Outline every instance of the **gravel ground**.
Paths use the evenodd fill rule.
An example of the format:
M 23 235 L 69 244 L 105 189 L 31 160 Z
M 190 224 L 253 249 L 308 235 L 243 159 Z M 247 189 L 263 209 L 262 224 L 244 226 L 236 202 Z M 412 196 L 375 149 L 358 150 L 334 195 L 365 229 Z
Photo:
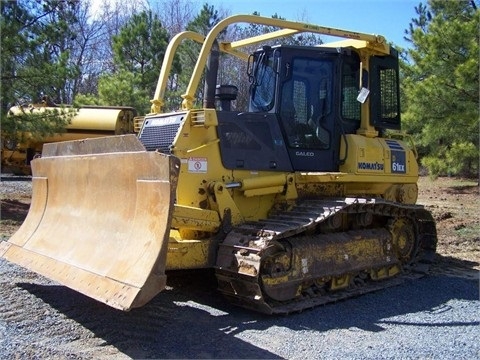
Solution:
M 143 308 L 126 313 L 119 312 L 0 259 L 0 357 L 6 359 L 45 358 L 72 359 L 175 358 L 326 359 L 480 359 L 480 307 L 478 281 L 443 275 L 432 275 L 410 283 L 285 317 L 270 317 L 233 307 L 216 294 L 213 272 L 171 274 L 168 289 Z
M 231 306 L 217 293 L 213 271 L 180 272 L 168 273 L 168 288 L 144 307 L 125 313 L 118 311 L 15 265 L 0 259 L 0 359 L 113 359 L 164 358 L 333 359 L 480 359 L 480 300 L 477 264 L 465 262 L 458 268 L 440 258 L 430 275 L 412 282 L 285 317 L 266 316 Z M 30 182 L 2 181 L 2 194 L 10 198 L 10 192 L 20 199 L 29 194 Z
M 1 174 L 1 191 L 2 197 L 9 197 L 9 195 L 14 194 L 20 196 L 22 195 L 30 197 L 31 195 L 32 184 L 29 177 L 24 177 L 14 176 L 10 174 Z

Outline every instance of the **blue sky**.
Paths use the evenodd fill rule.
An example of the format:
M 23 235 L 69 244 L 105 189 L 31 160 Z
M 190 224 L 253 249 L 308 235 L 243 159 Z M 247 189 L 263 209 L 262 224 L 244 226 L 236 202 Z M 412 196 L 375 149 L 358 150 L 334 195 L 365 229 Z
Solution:
M 218 9 L 224 9 L 229 11 L 231 15 L 240 14 L 250 14 L 257 10 L 263 16 L 269 17 L 276 13 L 287 20 L 307 22 L 318 25 L 374 34 L 382 35 L 389 41 L 400 47 L 408 48 L 408 43 L 403 40 L 404 30 L 408 28 L 411 19 L 416 17 L 415 8 L 421 2 L 426 3 L 426 0 L 287 0 L 207 0 L 199 2 L 200 7 L 206 2 Z

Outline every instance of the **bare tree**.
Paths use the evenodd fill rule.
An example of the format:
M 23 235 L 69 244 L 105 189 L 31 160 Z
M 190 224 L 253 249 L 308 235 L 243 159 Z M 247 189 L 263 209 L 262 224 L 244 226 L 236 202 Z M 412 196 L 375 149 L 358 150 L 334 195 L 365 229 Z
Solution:
M 114 0 L 108 1 L 86 0 L 82 2 L 77 14 L 78 20 L 75 30 L 77 34 L 72 49 L 72 60 L 77 66 L 80 71 L 72 86 L 72 92 L 74 97 L 78 94 L 87 94 L 96 96 L 98 93 L 98 84 L 99 78 L 103 75 L 110 74 L 116 71 L 116 66 L 113 60 L 112 39 L 128 21 L 132 15 L 148 8 L 148 2 L 145 0 L 134 0 L 127 2 Z
M 189 0 L 159 0 L 155 1 L 152 1 L 152 10 L 158 14 L 163 26 L 171 36 L 173 36 L 180 32 L 185 30 L 188 23 L 194 18 L 196 10 L 196 2 Z

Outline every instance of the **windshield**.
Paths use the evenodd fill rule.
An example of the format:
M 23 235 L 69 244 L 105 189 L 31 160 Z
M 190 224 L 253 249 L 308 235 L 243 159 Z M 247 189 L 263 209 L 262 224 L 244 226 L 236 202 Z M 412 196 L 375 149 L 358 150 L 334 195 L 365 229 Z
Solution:
M 251 68 L 248 74 L 249 75 L 250 87 L 251 111 L 258 112 L 265 112 L 271 110 L 274 104 L 274 100 L 276 83 L 276 74 L 274 70 L 274 54 L 266 52 L 263 52 L 255 54 Z
M 330 147 L 330 142 L 331 132 L 328 128 L 326 119 L 332 111 L 333 88 L 332 84 L 333 70 L 333 61 L 328 59 L 295 58 L 291 65 L 292 73 L 290 78 L 282 84 L 281 97 L 280 116 L 287 134 L 289 146 L 299 148 L 309 148 L 326 149 Z

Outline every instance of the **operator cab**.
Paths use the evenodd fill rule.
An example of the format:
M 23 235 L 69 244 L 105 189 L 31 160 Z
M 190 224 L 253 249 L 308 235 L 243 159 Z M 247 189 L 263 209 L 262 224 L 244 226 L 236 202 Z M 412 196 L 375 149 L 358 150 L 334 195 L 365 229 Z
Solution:
M 344 126 L 350 132 L 356 131 L 360 124 L 360 103 L 356 99 L 358 91 L 360 64 L 359 56 L 351 50 L 342 53 L 335 49 L 307 47 L 280 46 L 273 48 L 265 48 L 255 53 L 250 66 L 251 89 L 250 104 L 250 112 L 274 112 L 280 124 L 291 163 L 295 170 L 316 171 L 338 171 L 340 137 Z
M 361 71 L 361 59 L 354 48 L 305 47 L 280 45 L 273 47 L 264 47 L 249 57 L 247 73 L 250 83 L 249 111 L 238 114 L 235 120 L 219 113 L 219 125 L 220 145 L 222 149 L 222 161 L 227 168 L 239 168 L 265 170 L 336 172 L 343 160 L 340 153 L 341 137 L 346 134 L 355 134 L 361 126 L 361 103 L 357 98 L 359 94 L 361 81 L 367 86 L 369 80 L 367 71 Z M 393 62 L 394 75 L 398 77 L 398 60 Z M 375 97 L 379 91 L 371 91 L 370 98 Z M 399 114 L 398 101 L 394 113 Z

